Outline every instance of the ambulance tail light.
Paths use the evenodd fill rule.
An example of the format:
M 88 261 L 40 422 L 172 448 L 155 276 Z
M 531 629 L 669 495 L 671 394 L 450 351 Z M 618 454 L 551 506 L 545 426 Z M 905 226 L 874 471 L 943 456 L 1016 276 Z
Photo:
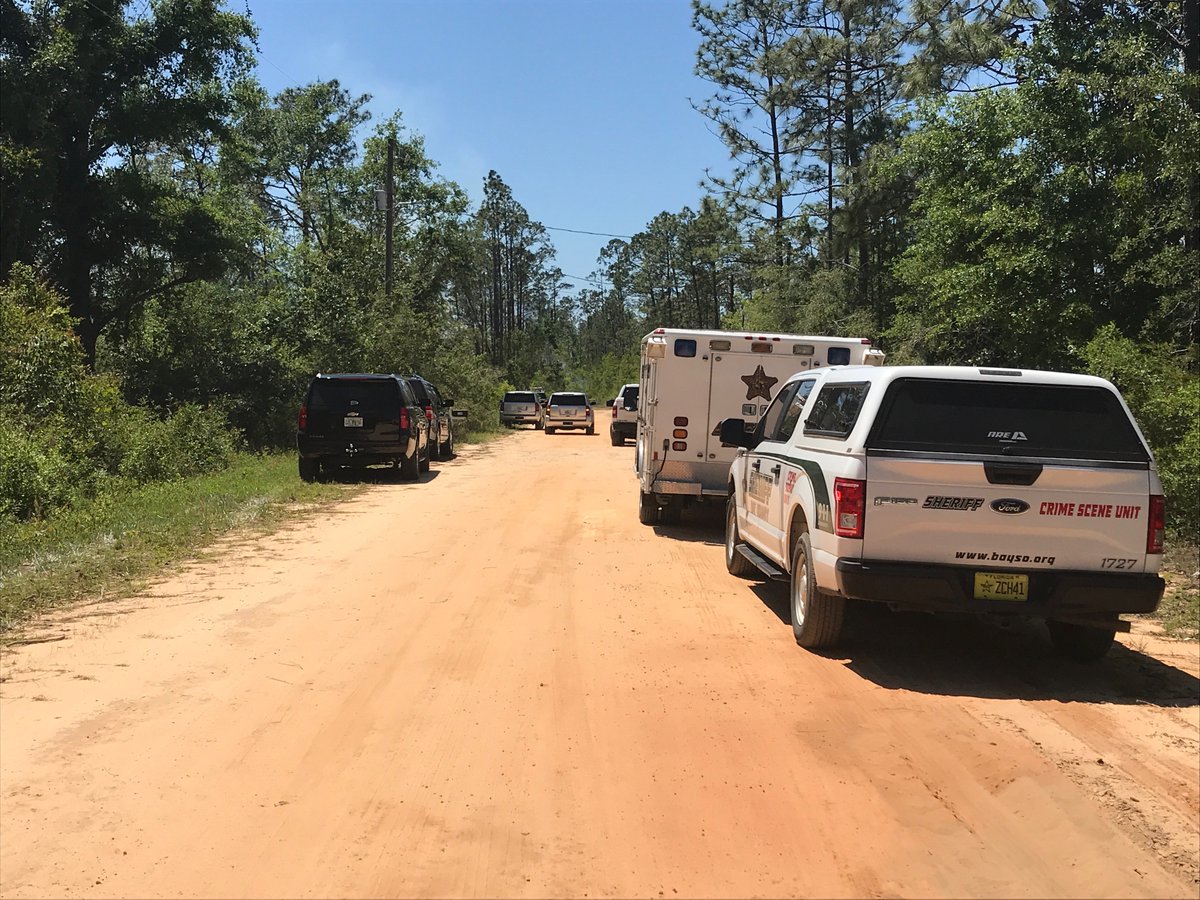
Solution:
M 866 481 L 854 479 L 835 478 L 834 490 L 835 508 L 835 534 L 840 537 L 862 539 L 864 530 Z
M 672 444 L 672 450 L 677 451 L 685 451 L 687 448 L 687 443 L 684 441 L 674 441 Z
M 1150 495 L 1149 500 L 1146 553 L 1151 554 L 1162 554 L 1164 550 L 1165 518 L 1165 499 L 1163 495 Z

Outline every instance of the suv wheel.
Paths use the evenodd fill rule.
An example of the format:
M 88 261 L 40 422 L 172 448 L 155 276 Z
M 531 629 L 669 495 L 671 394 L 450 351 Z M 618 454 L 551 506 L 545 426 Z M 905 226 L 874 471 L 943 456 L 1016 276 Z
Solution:
M 586 429 L 586 434 L 591 435 L 595 435 L 595 429 L 593 425 L 589 425 Z
M 812 568 L 812 553 L 810 535 L 804 531 L 796 542 L 793 552 L 790 586 L 792 623 L 795 639 L 800 646 L 811 649 L 830 647 L 839 640 L 844 622 L 845 598 L 825 593 L 817 587 Z
M 411 481 L 419 478 L 420 470 L 419 450 L 411 457 L 402 457 L 399 462 L 399 473 L 401 479 Z
M 447 440 L 441 445 L 440 452 L 440 459 L 447 460 L 454 458 L 454 449 L 453 432 L 447 438 Z
M 430 464 L 432 459 L 434 444 L 427 444 L 423 457 L 418 450 L 418 466 L 419 472 L 428 472 L 430 469 Z
M 298 465 L 299 477 L 306 482 L 312 482 L 316 480 L 320 471 L 320 465 L 319 460 L 315 459 L 300 457 Z

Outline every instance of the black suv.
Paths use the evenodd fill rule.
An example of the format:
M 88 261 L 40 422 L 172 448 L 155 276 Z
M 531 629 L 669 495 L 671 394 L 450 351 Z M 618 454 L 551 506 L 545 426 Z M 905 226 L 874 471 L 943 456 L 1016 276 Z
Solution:
M 396 375 L 364 374 L 318 374 L 313 378 L 299 411 L 297 433 L 300 478 L 310 481 L 341 466 L 362 467 L 373 464 L 390 464 L 399 468 L 401 477 L 411 480 L 430 467 L 429 422 L 408 381 Z
M 432 457 L 441 460 L 451 459 L 454 455 L 454 441 L 452 425 L 452 412 L 453 400 L 443 398 L 437 388 L 422 376 L 414 375 L 405 378 L 423 409 L 430 428 L 430 443 Z

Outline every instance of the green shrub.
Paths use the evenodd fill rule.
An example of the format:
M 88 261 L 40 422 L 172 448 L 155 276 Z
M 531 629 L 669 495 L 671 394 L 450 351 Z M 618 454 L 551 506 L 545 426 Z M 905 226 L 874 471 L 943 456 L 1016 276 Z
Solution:
M 66 506 L 70 499 L 71 466 L 54 447 L 41 445 L 34 435 L 15 424 L 15 418 L 3 414 L 14 410 L 0 408 L 0 520 L 7 519 L 23 520 L 45 516 L 54 510 Z
M 1121 390 L 1155 455 L 1168 506 L 1168 527 L 1181 539 L 1193 543 L 1200 539 L 1200 378 L 1187 368 L 1186 359 L 1165 345 L 1139 343 L 1122 336 L 1113 324 L 1109 324 L 1099 330 L 1081 352 L 1089 372 L 1109 380 Z

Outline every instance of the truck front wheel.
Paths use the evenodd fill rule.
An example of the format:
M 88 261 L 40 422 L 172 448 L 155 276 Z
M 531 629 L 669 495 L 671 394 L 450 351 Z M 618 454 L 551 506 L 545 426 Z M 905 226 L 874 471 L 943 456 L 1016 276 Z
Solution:
M 1046 624 L 1052 644 L 1057 655 L 1069 659 L 1082 662 L 1089 662 L 1098 660 L 1105 656 L 1115 640 L 1115 629 L 1103 628 L 1095 628 L 1080 624 L 1048 620 Z
M 808 532 L 803 532 L 797 540 L 793 552 L 790 585 L 792 622 L 795 639 L 800 646 L 810 649 L 818 649 L 833 646 L 839 639 L 843 628 L 845 609 L 845 598 L 825 593 L 817 587 L 813 571 L 811 541 Z
M 738 577 L 747 578 L 756 572 L 756 567 L 736 549 L 737 544 L 741 542 L 737 526 L 737 516 L 735 498 L 731 495 L 727 502 L 725 552 L 725 559 L 728 572 Z

